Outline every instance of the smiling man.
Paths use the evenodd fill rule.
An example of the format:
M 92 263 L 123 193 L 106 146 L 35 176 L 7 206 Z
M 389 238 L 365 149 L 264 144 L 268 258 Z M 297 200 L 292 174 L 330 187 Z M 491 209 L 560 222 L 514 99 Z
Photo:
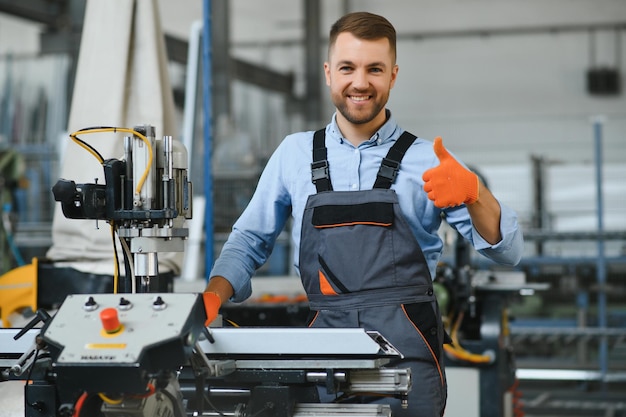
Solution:
M 214 320 L 224 300 L 243 301 L 251 295 L 250 277 L 269 257 L 277 237 L 290 216 L 293 220 L 294 265 L 306 290 L 311 310 L 310 327 L 358 327 L 381 332 L 405 357 L 391 366 L 412 368 L 412 387 L 407 408 L 403 408 L 399 400 L 391 398 L 380 400 L 390 403 L 394 416 L 434 417 L 443 415 L 447 394 L 443 355 L 444 332 L 431 281 L 444 246 L 437 232 L 443 218 L 461 233 L 480 253 L 501 264 L 514 265 L 520 260 L 524 247 L 515 212 L 498 202 L 477 176 L 451 155 L 438 138 L 431 142 L 406 132 L 396 123 L 386 105 L 398 75 L 395 28 L 383 17 L 363 11 L 342 16 L 331 28 L 327 61 L 324 65 L 325 76 L 336 111 L 328 125 L 316 132 L 301 132 L 287 136 L 272 155 L 259 180 L 256 191 L 245 211 L 237 221 L 213 268 L 204 296 L 208 322 Z
M 335 35 L 335 39 L 331 39 L 329 51 L 329 61 L 325 63 L 324 67 L 327 85 L 331 88 L 331 98 L 338 111 L 337 118 L 337 123 L 347 137 L 355 141 L 353 145 L 357 146 L 362 142 L 368 140 L 370 136 L 365 136 L 384 124 L 386 117 L 384 110 L 389 97 L 389 93 L 395 82 L 398 71 L 398 67 L 395 62 L 395 51 L 391 49 L 388 39 L 384 38 L 368 40 L 360 38 L 349 32 L 342 32 Z

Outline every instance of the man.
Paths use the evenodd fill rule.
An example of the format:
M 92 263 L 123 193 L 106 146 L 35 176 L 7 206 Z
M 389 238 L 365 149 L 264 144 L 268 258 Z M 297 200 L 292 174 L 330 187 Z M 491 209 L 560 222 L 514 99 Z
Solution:
M 276 238 L 290 215 L 294 219 L 292 233 L 295 249 L 295 266 L 301 277 L 314 316 L 309 324 L 314 327 L 360 327 L 381 332 L 406 358 L 396 366 L 411 367 L 413 380 L 408 409 L 402 409 L 396 400 L 389 399 L 394 416 L 442 416 L 446 400 L 446 383 L 442 357 L 444 337 L 440 315 L 432 287 L 432 279 L 443 245 L 437 233 L 442 216 L 484 255 L 500 263 L 513 265 L 520 261 L 523 243 L 514 212 L 499 203 L 479 179 L 451 156 L 438 137 L 433 144 L 402 131 L 385 107 L 397 77 L 395 28 L 381 16 L 360 12 L 343 16 L 331 27 L 328 57 L 324 71 L 336 112 L 328 126 L 319 132 L 302 132 L 287 136 L 269 160 L 249 205 L 233 227 L 231 234 L 214 266 L 204 296 L 208 319 L 215 319 L 222 301 L 242 301 L 251 295 L 250 277 L 269 257 Z

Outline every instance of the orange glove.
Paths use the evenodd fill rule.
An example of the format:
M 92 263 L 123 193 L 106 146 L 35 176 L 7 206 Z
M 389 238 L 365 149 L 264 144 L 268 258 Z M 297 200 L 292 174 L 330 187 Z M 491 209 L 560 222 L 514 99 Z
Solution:
M 205 324 L 205 328 L 206 327 L 217 318 L 219 309 L 221 306 L 221 299 L 217 293 L 213 292 L 203 292 L 203 298 L 205 310 L 207 317 Z
M 477 175 L 470 171 L 459 163 L 453 156 L 451 156 L 443 145 L 441 137 L 436 137 L 434 141 L 434 151 L 440 162 L 439 166 L 430 169 L 425 172 L 422 177 L 424 183 L 423 190 L 428 193 L 428 198 L 432 200 L 437 207 L 441 208 L 457 206 L 463 204 L 472 204 L 478 200 L 479 182 Z

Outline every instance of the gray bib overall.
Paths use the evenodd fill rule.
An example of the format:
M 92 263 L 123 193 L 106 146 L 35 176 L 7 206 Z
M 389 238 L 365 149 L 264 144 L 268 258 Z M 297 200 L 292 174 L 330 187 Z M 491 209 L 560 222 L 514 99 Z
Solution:
M 309 327 L 358 327 L 379 332 L 404 355 L 404 359 L 393 366 L 412 368 L 412 389 L 409 395 L 409 409 L 401 409 L 399 402 L 391 401 L 393 416 L 441 416 L 445 407 L 446 391 L 445 373 L 443 367 L 443 327 L 428 267 L 421 249 L 399 206 L 397 195 L 390 187 L 398 171 L 402 157 L 416 137 L 406 132 L 400 137 L 383 160 L 373 189 L 360 191 L 333 191 L 328 171 L 324 130 L 320 130 L 314 135 L 312 177 L 318 192 L 308 197 L 303 217 L 300 252 L 300 273 L 313 316 Z

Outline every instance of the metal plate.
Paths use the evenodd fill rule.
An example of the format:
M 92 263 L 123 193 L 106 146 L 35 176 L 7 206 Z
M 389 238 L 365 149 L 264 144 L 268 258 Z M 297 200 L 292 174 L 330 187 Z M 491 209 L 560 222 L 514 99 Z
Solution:
M 205 340 L 200 340 L 200 345 L 206 356 L 218 355 L 232 357 L 240 356 L 265 355 L 274 357 L 288 355 L 311 357 L 365 357 L 400 356 L 402 355 L 377 332 L 368 332 L 360 328 L 332 328 L 328 329 L 320 328 L 210 328 L 216 343 L 210 343 Z

